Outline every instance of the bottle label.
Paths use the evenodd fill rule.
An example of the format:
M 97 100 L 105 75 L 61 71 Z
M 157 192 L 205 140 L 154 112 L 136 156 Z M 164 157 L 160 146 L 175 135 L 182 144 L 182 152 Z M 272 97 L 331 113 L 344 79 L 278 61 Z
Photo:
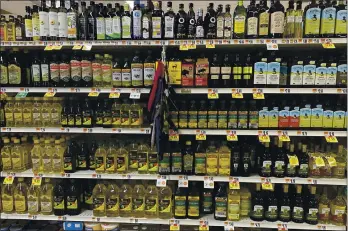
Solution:
M 113 87 L 120 87 L 122 84 L 122 76 L 121 69 L 117 68 L 119 69 L 113 69 L 112 74 L 112 83 Z
M 259 111 L 259 127 L 261 128 L 265 128 L 269 127 L 269 113 L 268 108 L 266 108 L 264 107 L 263 109 Z
M 145 202 L 143 198 L 132 198 L 132 211 L 135 212 L 140 211 L 144 211 L 145 207 Z
M 164 19 L 165 22 L 164 23 L 165 28 L 163 29 L 165 29 L 164 38 L 174 38 L 174 17 L 169 16 L 165 16 Z
M 39 17 L 33 17 L 32 19 L 33 33 L 34 41 L 39 40 L 40 34 L 40 22 Z
M 204 153 L 195 153 L 195 173 L 198 174 L 205 174 L 206 172 L 206 154 Z
M 33 64 L 31 68 L 32 72 L 32 76 L 33 82 L 38 82 L 39 84 L 41 79 L 40 76 L 41 78 L 40 73 L 40 65 L 38 64 Z
M 321 18 L 321 9 L 319 8 L 311 8 L 306 11 L 305 27 L 305 35 L 319 35 L 320 22 Z
M 272 34 L 275 33 L 283 33 L 284 31 L 284 13 L 280 11 L 278 11 L 271 14 L 271 26 L 270 31 Z
M 188 111 L 188 124 L 187 122 L 188 128 L 197 128 L 197 111 Z
M 129 110 L 121 110 L 121 124 L 122 126 L 126 126 L 130 125 L 130 117 L 129 119 L 130 115 Z
M 306 215 L 306 220 L 311 221 L 318 221 L 318 210 L 319 212 L 318 208 L 308 208 L 308 213 Z
M 40 36 L 49 36 L 49 16 L 47 12 L 41 11 L 39 12 L 40 28 Z
M 217 111 L 208 111 L 208 128 L 215 128 L 216 130 L 218 121 L 217 118 L 217 113 L 218 115 Z
M 97 39 L 100 40 L 101 40 L 105 39 L 105 18 L 103 17 L 97 17 L 96 19 Z
M 202 26 L 197 26 L 196 29 L 196 38 L 204 38 L 204 27 Z
M 50 66 L 50 70 L 51 80 L 56 83 L 60 82 L 59 81 L 60 75 L 60 65 L 56 63 L 52 63 L 51 61 Z
M 143 64 L 139 63 L 132 63 L 131 66 L 132 79 L 131 82 L 132 86 L 143 86 Z
M 175 173 L 181 173 L 182 171 L 182 157 L 181 153 L 172 153 L 172 172 Z
M 42 81 L 44 82 L 48 82 L 49 80 L 49 69 L 48 64 L 41 64 L 41 71 Z
M 111 64 L 103 64 L 101 65 L 102 73 L 102 81 L 108 86 L 110 86 L 112 81 L 112 68 Z
M 344 123 L 345 113 L 344 111 L 335 111 L 333 117 L 333 128 L 342 128 L 344 127 Z
M 21 83 L 21 68 L 18 66 L 14 64 L 10 64 L 8 67 L 9 84 L 17 84 L 17 85 Z
M 60 80 L 61 80 L 66 83 L 69 82 L 70 78 L 70 65 L 66 63 L 61 63 L 59 64 L 60 76 Z
M 296 22 L 295 21 L 295 16 L 287 15 L 286 18 L 287 24 L 292 23 Z
M 337 79 L 337 83 L 341 85 L 346 85 L 347 83 L 347 75 L 348 65 L 346 64 L 340 64 L 337 69 L 338 69 Z
M 272 205 L 268 206 L 268 208 L 265 212 L 265 217 L 271 219 L 276 219 L 278 216 L 278 207 L 276 206 L 270 206 Z
M 162 18 L 160 17 L 152 17 L 152 38 L 154 39 L 158 39 L 162 38 Z
M 77 211 L 78 207 L 78 200 L 76 196 L 67 196 L 67 209 L 76 209 Z
M 193 168 L 193 155 L 187 154 L 185 154 L 183 160 L 184 164 L 183 168 L 184 166 L 184 171 L 188 172 L 192 172 Z
M 254 205 L 251 217 L 256 218 L 263 218 L 264 214 L 264 207 L 261 205 Z
M 36 198 L 32 198 L 31 200 L 28 200 L 28 212 L 30 213 L 34 213 L 39 212 L 39 204 L 37 196 Z
M 283 219 L 290 219 L 290 210 L 291 212 L 290 206 L 281 206 L 280 217 Z
M 150 37 L 150 21 L 148 17 L 143 17 L 142 22 L 142 38 L 145 39 L 149 39 Z
M 162 160 L 159 160 L 159 173 L 170 173 L 170 154 L 168 153 L 163 153 L 163 157 Z
M 332 64 L 331 65 L 331 66 L 327 68 L 327 76 L 325 85 L 336 85 L 337 75 L 337 70 L 336 63 Z
M 41 204 L 41 212 L 50 213 L 52 212 L 53 208 L 53 206 L 51 202 L 52 198 L 51 200 L 51 195 L 41 195 L 40 200 L 41 198 L 40 206 Z
M 194 38 L 195 34 L 195 24 L 196 22 L 194 18 L 190 18 L 192 19 L 189 19 L 188 32 L 188 37 L 190 38 Z
M 186 196 L 175 196 L 174 198 L 174 202 L 175 210 L 174 208 L 175 214 L 175 216 L 182 217 L 186 216 L 186 200 L 187 200 Z
M 107 156 L 106 159 L 106 171 L 110 173 L 113 173 L 115 170 L 115 157 L 113 156 Z
M 238 128 L 248 128 L 248 111 L 238 111 Z
M 188 216 L 197 217 L 199 216 L 200 212 L 200 197 L 198 196 L 188 196 L 188 208 L 187 210 Z
M 240 216 L 240 206 L 241 208 L 240 200 L 235 199 L 231 198 L 228 198 L 228 219 L 231 220 L 239 220 Z
M 72 157 L 68 156 L 65 156 L 64 159 L 64 170 L 67 171 L 65 170 L 70 170 L 71 172 L 72 168 Z
M 142 34 L 142 24 L 141 22 L 142 14 L 141 10 L 133 10 L 132 15 L 133 13 L 133 37 L 136 38 L 141 38 Z
M 122 86 L 125 87 L 130 87 L 131 85 L 131 70 L 129 69 L 122 69 Z
M 222 218 L 227 218 L 227 198 L 225 197 L 215 197 L 215 217 Z
M 158 205 L 157 199 L 153 198 L 146 198 L 145 196 L 145 212 L 152 212 L 157 213 L 157 203 Z
M 265 86 L 267 79 L 267 63 L 265 62 L 256 62 L 254 66 L 254 84 L 264 84 Z
M 70 13 L 67 13 L 67 18 L 68 26 L 67 24 L 68 34 L 68 38 L 76 39 L 77 37 L 77 17 L 76 13 L 72 12 L 68 12 Z
M 323 128 L 332 128 L 333 126 L 333 111 L 331 110 L 327 110 L 323 112 L 323 120 L 322 125 L 323 123 Z
M 284 174 L 285 170 L 285 165 L 284 161 L 275 161 L 274 169 L 274 173 L 277 174 Z
M 224 81 L 225 78 L 225 80 L 229 80 L 231 78 L 232 68 L 230 67 L 221 67 L 221 77 Z
M 245 66 L 247 67 L 243 67 L 243 79 L 246 80 L 250 80 L 251 78 L 251 76 L 253 72 L 253 67 L 251 66 Z
M 144 86 L 152 86 L 155 74 L 155 63 L 144 63 Z
M 322 221 L 328 221 L 330 217 L 330 213 L 331 209 L 328 207 L 326 207 L 330 205 L 324 205 L 326 204 L 319 203 L 319 219 Z
M 123 16 L 122 19 L 122 38 L 124 39 L 131 38 L 131 18 L 127 16 Z
M 137 170 L 140 171 L 147 171 L 148 169 L 148 153 L 146 152 L 139 152 L 137 153 L 138 157 L 138 166 Z
M 92 72 L 93 80 L 96 82 L 101 82 L 102 80 L 102 73 L 101 64 L 97 62 L 93 63 L 92 61 Z
M 245 25 L 246 17 L 243 15 L 236 15 L 234 18 L 234 33 L 238 34 L 240 33 L 244 33 L 245 29 Z
M 28 38 L 32 38 L 33 36 L 33 28 L 32 19 L 25 19 L 25 36 Z M 1 39 L 2 41 L 5 39 Z
M 112 22 L 113 24 L 113 19 L 111 18 L 105 18 L 105 29 L 106 39 L 113 39 L 113 33 L 112 26 L 113 28 Z
M 95 169 L 97 171 L 104 171 L 105 169 L 105 160 L 103 156 L 99 157 L 101 156 L 96 156 L 95 159 L 95 166 L 96 164 Z
M 176 85 L 180 85 L 181 83 L 181 79 L 182 73 L 181 74 L 182 67 L 181 69 L 182 63 L 181 61 L 170 61 L 168 62 L 168 66 L 169 82 L 172 84 Z
M 323 10 L 321 16 L 322 16 L 321 21 L 321 34 L 334 34 L 335 25 L 336 17 L 336 8 L 332 7 L 328 7 L 324 9 Z
M 106 210 L 109 212 L 114 212 L 119 210 L 119 199 L 117 198 L 107 198 L 106 201 Z
M 208 82 L 209 66 L 209 60 L 205 58 L 206 59 L 197 59 L 196 66 L 196 72 L 195 85 L 198 86 L 204 87 L 208 86 Z
M 327 75 L 327 68 L 325 63 L 322 63 L 323 66 L 321 66 L 316 68 L 316 72 L 315 85 L 323 85 L 321 86 L 325 85 L 325 83 Z
M 345 221 L 346 207 L 347 206 L 342 206 L 336 205 L 331 203 L 331 220 L 338 223 L 343 223 Z
M 232 36 L 232 32 L 231 34 L 232 28 L 232 19 L 231 17 L 227 17 L 227 19 L 225 16 L 224 27 L 224 38 L 230 39 Z
M 347 34 L 347 14 L 348 14 L 346 9 L 344 10 L 339 10 L 337 13 L 336 19 L 335 34 L 338 35 Z
M 81 67 L 81 62 L 77 60 L 72 60 L 70 61 L 71 71 L 71 76 L 72 80 L 77 82 L 81 80 L 81 74 L 82 76 L 81 70 L 82 72 Z
M 160 199 L 159 202 L 159 211 L 160 215 L 162 213 L 170 213 L 171 211 L 172 204 L 171 199 Z
M 122 156 L 118 155 L 117 158 L 117 172 L 125 172 L 127 168 L 126 169 L 126 164 L 129 164 L 127 163 L 126 162 L 126 158 Z
M 250 110 L 249 113 L 249 128 L 253 129 L 257 129 L 258 127 L 258 111 L 254 111 Z
M 280 63 L 278 62 L 271 62 L 269 63 L 268 64 L 267 82 L 268 85 L 279 85 L 280 75 Z
M 226 111 L 218 111 L 218 128 L 221 129 L 225 129 L 227 128 L 228 116 L 228 112 Z
M 269 30 L 268 32 L 269 26 L 269 13 L 265 12 L 264 12 L 260 14 L 259 19 L 260 17 L 259 30 L 259 35 L 262 36 L 268 36 Z
M 218 158 L 217 154 L 213 153 L 207 153 L 207 175 L 217 175 L 218 162 Z
M 304 215 L 304 211 L 302 207 L 296 207 L 296 206 L 293 208 L 293 212 L 292 216 L 293 218 L 302 220 Z
M 217 38 L 223 38 L 224 34 L 224 18 L 223 16 L 219 16 L 218 18 L 217 16 L 217 29 L 216 33 L 218 34 L 216 34 Z
M 290 84 L 291 85 L 302 85 L 303 79 L 303 65 L 294 65 L 291 67 Z
M 66 38 L 68 35 L 68 31 L 67 18 L 67 14 L 64 12 L 58 12 L 58 25 L 59 37 L 64 38 Z
M 148 155 L 148 162 L 149 168 L 148 166 L 149 170 L 148 168 L 149 173 L 158 173 L 158 156 L 157 152 L 150 152 Z
M 86 82 L 90 82 L 92 79 L 92 65 L 90 61 L 88 60 L 82 60 L 81 63 L 81 74 L 82 80 L 84 80 Z
M 121 18 L 119 16 L 115 16 L 113 17 L 112 28 L 112 33 L 113 33 L 112 37 L 116 39 L 120 39 L 121 37 Z
M 198 122 L 197 124 L 199 128 L 207 128 L 207 111 L 200 111 L 202 110 L 198 111 Z
M 112 125 L 116 127 L 117 127 L 121 125 L 121 113 L 120 115 L 121 111 L 119 109 L 115 110 L 117 109 L 112 109 Z
M 248 17 L 247 23 L 248 27 L 247 28 L 247 34 L 250 35 L 257 35 L 258 19 L 257 17 L 250 17 L 249 19 Z
M 269 175 L 271 172 L 272 161 L 270 161 L 266 160 L 268 161 L 263 161 L 262 164 L 261 172 L 265 175 Z
M 79 29 L 78 34 L 79 32 L 79 38 L 82 39 L 87 39 L 87 19 L 88 18 L 83 17 L 79 18 L 78 23 L 79 21 Z
M 220 151 L 219 156 L 219 171 L 218 173 L 219 175 L 228 176 L 230 175 L 230 168 L 231 170 L 230 161 L 230 153 L 221 153 Z
M 98 211 L 102 212 L 105 211 L 105 197 L 93 197 L 93 209 L 94 211 Z
M 228 128 L 238 128 L 238 116 L 237 111 L 229 111 L 228 114 Z
M 314 85 L 315 81 L 315 76 L 316 66 L 314 65 L 305 65 L 303 71 L 303 85 Z

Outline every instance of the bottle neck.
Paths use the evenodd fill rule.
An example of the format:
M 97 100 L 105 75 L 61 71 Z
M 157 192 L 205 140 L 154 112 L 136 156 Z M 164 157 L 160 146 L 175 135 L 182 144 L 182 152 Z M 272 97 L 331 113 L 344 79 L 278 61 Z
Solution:
M 243 0 L 238 0 L 238 6 L 243 6 Z

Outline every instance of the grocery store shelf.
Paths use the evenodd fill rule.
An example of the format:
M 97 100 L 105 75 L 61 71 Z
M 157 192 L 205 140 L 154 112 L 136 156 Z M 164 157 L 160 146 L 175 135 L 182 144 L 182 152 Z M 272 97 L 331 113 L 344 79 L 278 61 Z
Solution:
M 47 127 L 34 127 L 30 128 L 26 127 L 1 127 L 1 132 L 5 133 L 8 132 L 34 133 L 84 133 L 105 134 L 150 134 L 151 132 L 151 128 L 98 128 L 100 127 L 92 128 L 73 128 L 67 127 L 61 128 Z
M 1 177 L 11 176 L 20 177 L 25 177 L 30 178 L 35 176 L 39 176 L 47 178 L 63 178 L 86 179 L 119 179 L 123 180 L 127 179 L 140 180 L 156 180 L 163 176 L 152 174 L 140 174 L 136 173 L 114 174 L 97 173 L 91 170 L 81 170 L 73 173 L 69 173 L 55 174 L 56 173 L 40 174 L 34 175 L 31 169 L 21 172 L 6 172 L 4 171 L 0 172 Z M 331 185 L 346 185 L 347 179 L 327 178 L 309 178 L 287 177 L 283 178 L 252 176 L 247 177 L 243 177 L 215 176 L 210 176 L 210 180 L 217 182 L 221 182 L 238 181 L 241 183 L 257 183 L 268 182 L 282 184 L 308 184 Z M 185 177 L 187 177 L 187 181 L 205 181 L 206 176 L 194 176 L 172 175 L 165 175 L 166 179 L 176 181 Z
M 267 134 L 270 136 L 277 136 L 280 134 L 286 134 L 289 136 L 301 136 L 305 137 L 312 136 L 324 136 L 322 137 L 329 135 L 339 137 L 347 137 L 347 131 L 334 131 L 312 130 L 229 130 L 209 129 L 179 129 L 179 134 L 184 135 L 194 135 L 198 134 L 215 135 L 228 135 L 232 133 L 236 134 L 238 136 L 245 136 L 252 135 Z
M 214 39 L 208 40 L 210 39 L 182 40 L 105 40 L 83 41 L 11 41 L 1 42 L 0 45 L 3 47 L 43 47 L 48 45 L 57 46 L 64 46 L 69 47 L 77 45 L 90 45 L 95 47 L 114 46 L 160 46 L 164 45 L 171 46 L 186 45 L 184 44 L 205 45 L 209 44 L 220 45 L 262 45 L 272 43 L 283 45 L 292 45 L 290 46 L 305 45 L 328 43 L 341 44 L 346 44 L 347 38 L 305 38 L 303 39 Z
M 179 94 L 207 94 L 213 91 L 216 93 L 223 94 L 241 93 L 246 94 L 258 93 L 271 94 L 346 94 L 348 89 L 344 88 L 176 88 L 175 91 Z
M 67 215 L 65 216 L 43 215 L 15 214 L 9 214 L 1 213 L 1 219 L 13 219 L 36 220 L 47 220 L 70 221 L 96 222 L 115 223 L 131 223 L 135 224 L 139 223 L 146 224 L 158 224 L 169 225 L 175 222 L 176 224 L 181 225 L 198 226 L 204 221 L 206 225 L 211 226 L 229 227 L 268 228 L 272 228 L 277 229 L 283 227 L 287 229 L 278 229 L 281 230 L 295 229 L 300 230 L 346 230 L 346 226 L 337 226 L 329 224 L 325 224 L 311 225 L 304 223 L 299 224 L 291 222 L 287 223 L 277 222 L 269 222 L 265 221 L 259 222 L 255 222 L 249 219 L 245 219 L 238 221 L 230 222 L 232 221 L 222 221 L 214 220 L 213 215 L 208 215 L 196 220 L 188 219 L 162 219 L 154 218 L 156 219 L 136 218 L 110 217 L 94 217 L 92 210 L 87 210 L 76 216 L 71 216 Z
M 76 87 L 48 87 L 50 88 L 42 87 L 1 87 L 0 92 L 13 93 L 25 92 L 32 93 L 45 93 L 49 92 L 62 93 L 88 93 L 92 92 L 107 93 L 129 93 L 127 94 L 134 93 L 138 93 L 147 94 L 150 92 L 150 88 L 96 88 L 94 87 L 90 88 L 80 87 L 82 88 Z

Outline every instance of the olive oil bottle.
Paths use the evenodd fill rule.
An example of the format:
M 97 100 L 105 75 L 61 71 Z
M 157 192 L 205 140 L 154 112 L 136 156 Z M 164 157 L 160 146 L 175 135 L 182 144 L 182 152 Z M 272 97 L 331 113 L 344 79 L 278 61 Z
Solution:
M 172 216 L 172 191 L 170 187 L 168 186 L 163 187 L 159 188 L 158 193 L 158 208 L 159 206 L 158 218 L 163 219 L 170 219 Z
M 40 198 L 40 203 L 41 213 L 44 215 L 49 215 L 53 214 L 53 207 L 54 203 L 53 196 L 53 186 L 50 178 L 46 178 L 44 179 L 44 183 L 41 187 Z
M 145 210 L 144 212 L 145 218 L 157 218 L 158 214 L 158 190 L 155 184 L 151 182 L 149 182 L 147 187 L 145 191 Z
M 106 202 L 106 216 L 109 217 L 115 217 L 119 216 L 119 189 L 117 185 L 113 183 L 109 183 L 106 190 L 106 198 L 105 196 Z
M 27 207 L 28 203 L 27 202 L 28 187 L 24 180 L 24 178 L 20 177 L 14 190 L 14 204 L 15 212 L 19 214 L 23 214 L 27 212 L 28 208 Z
M 132 213 L 132 209 L 133 205 L 132 206 L 133 201 L 132 196 L 133 196 L 132 192 L 132 188 L 129 183 L 130 182 L 123 182 L 123 183 L 120 188 L 119 196 L 120 200 L 119 205 L 120 203 L 120 217 L 130 217 Z
M 96 184 L 93 190 L 92 197 L 93 195 L 93 216 L 99 217 L 107 215 L 106 214 L 106 196 L 107 189 L 103 182 L 100 182 Z

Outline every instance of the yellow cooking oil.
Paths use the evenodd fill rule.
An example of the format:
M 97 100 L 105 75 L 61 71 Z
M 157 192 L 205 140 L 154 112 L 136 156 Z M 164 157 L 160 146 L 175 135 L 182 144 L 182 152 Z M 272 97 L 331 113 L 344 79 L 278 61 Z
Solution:
M 145 191 L 145 210 L 144 212 L 145 218 L 157 218 L 158 216 L 158 191 L 156 185 L 155 186 L 154 182 L 149 182 L 149 183 Z
M 106 150 L 105 145 L 102 141 L 98 147 L 95 153 L 95 161 L 96 165 L 95 170 L 97 173 L 104 173 L 105 171 L 105 167 L 107 151 Z
M 225 176 L 230 176 L 230 169 L 231 155 L 231 151 L 226 142 L 223 142 L 221 147 L 219 148 L 218 153 L 219 161 L 218 159 L 219 166 L 218 171 L 218 175 Z
M 4 145 L 2 149 L 1 150 L 1 154 L 2 166 L 4 171 L 11 171 L 12 169 L 12 163 L 11 158 L 12 160 L 11 153 L 11 147 L 10 140 L 8 138 L 4 138 L 3 141 Z
M 45 139 L 44 144 L 44 146 L 42 154 L 42 168 L 44 173 L 51 173 L 52 171 L 52 162 L 53 148 L 50 143 L 50 139 Z
M 251 209 L 251 194 L 248 188 L 243 187 L 243 188 L 240 189 L 240 216 L 241 218 L 245 218 L 249 217 L 249 216 Z
M 128 170 L 128 151 L 125 147 L 124 144 L 121 144 L 119 148 L 118 148 L 116 153 L 117 157 L 117 161 L 116 170 L 117 173 L 126 173 Z
M 23 152 L 24 161 L 25 169 L 29 169 L 30 165 L 31 167 L 31 161 L 30 163 L 31 157 L 30 152 L 32 148 L 32 145 L 28 143 L 28 137 L 26 136 L 22 136 L 21 139 L 20 139 Z
M 148 156 L 150 149 L 148 145 L 144 142 L 142 142 L 142 143 L 138 145 L 137 155 L 138 157 L 138 173 L 143 174 L 147 174 L 148 172 L 149 165 L 148 160 Z
M 93 189 L 92 193 L 93 201 L 93 216 L 100 217 L 105 216 L 106 214 L 106 191 L 107 191 L 106 187 L 103 182 L 98 182 Z
M 112 183 L 109 183 L 109 184 L 106 191 L 106 216 L 111 217 L 118 217 L 119 215 L 119 188 L 116 184 Z
M 28 207 L 28 212 L 30 215 L 34 215 L 39 214 L 40 210 L 40 187 L 32 184 L 29 188 L 28 191 L 27 197 Z
M 54 143 L 53 151 L 52 156 L 52 172 L 55 173 L 63 173 L 64 171 L 64 162 L 63 160 L 64 150 L 61 145 L 60 140 L 55 140 Z
M 13 127 L 14 125 L 14 117 L 13 113 L 14 107 L 14 98 L 12 97 L 7 97 L 6 102 L 7 100 L 7 102 L 4 107 L 6 123 L 7 128 L 8 127 Z
M 25 98 L 15 98 L 15 100 L 13 108 L 14 126 L 15 127 L 22 127 L 23 125 L 23 100 L 21 100 Z
M 38 139 L 34 139 L 34 145 L 31 151 L 32 169 L 32 170 L 34 174 L 38 174 L 38 173 L 42 172 L 42 154 L 41 150 L 42 151 L 39 140 Z
M 112 174 L 116 172 L 117 155 L 117 151 L 116 147 L 114 143 L 110 143 L 107 151 L 106 160 L 106 170 L 105 168 L 106 173 Z
M 18 138 L 14 139 L 14 144 L 11 149 L 12 166 L 12 170 L 15 171 L 20 171 L 18 172 L 25 170 L 25 165 L 24 161 L 25 161 L 24 157 L 24 153 L 21 146 L 20 141 L 21 140 L 17 139 Z
M 51 107 L 52 103 L 50 102 L 50 98 L 44 97 L 41 106 L 41 110 L 42 126 L 44 127 L 48 127 L 52 126 L 51 115 Z
M 228 200 L 228 220 L 237 221 L 240 219 L 240 210 L 241 198 L 239 190 L 231 189 L 230 191 L 229 189 Z
M 145 188 L 142 183 L 143 182 L 137 181 L 133 189 L 132 200 L 132 216 L 137 217 L 137 218 L 144 217 L 145 207 Z
M 51 125 L 54 127 L 60 127 L 61 123 L 60 117 L 62 109 L 61 102 L 60 98 L 56 97 L 53 98 L 52 107 L 50 108 L 51 120 Z
M 127 147 L 129 155 L 128 158 L 128 170 L 131 172 L 136 172 L 138 169 L 138 144 L 136 140 L 132 140 L 128 146 Z
M 33 125 L 35 127 L 41 127 L 42 125 L 42 118 L 41 111 L 42 107 L 41 106 L 41 102 L 40 97 L 34 97 L 33 105 L 32 109 Z
M 121 127 L 130 127 L 130 105 L 128 99 L 125 99 L 123 102 L 122 106 L 121 104 L 121 113 L 120 111 L 121 117 Z
M 32 100 L 33 102 L 33 97 L 26 97 L 23 106 L 23 126 L 26 127 L 31 127 L 33 125 L 33 121 L 32 114 L 33 105 Z
M 28 187 L 26 183 L 24 182 L 24 178 L 20 177 L 14 190 L 14 198 L 15 212 L 21 214 L 23 214 L 27 212 L 27 199 Z
M 40 202 L 41 214 L 45 215 L 49 215 L 53 214 L 53 186 L 50 178 L 46 178 L 44 179 L 44 183 L 41 187 L 40 198 Z
M 158 191 L 158 217 L 161 219 L 170 219 L 172 216 L 172 191 L 170 187 L 168 186 L 164 186 L 166 187 L 161 187 Z
M 207 171 L 207 175 L 214 176 L 218 174 L 218 156 L 217 149 L 215 146 L 214 142 L 209 142 L 209 145 L 207 149 L 207 157 L 206 161 Z
M 130 107 L 130 111 L 129 115 L 130 119 L 130 126 L 133 127 L 141 127 L 143 123 L 143 111 L 142 107 L 138 104 L 136 100 L 133 100 L 133 102 Z
M 1 194 L 2 208 L 2 212 L 9 214 L 14 212 L 14 189 L 16 186 L 14 183 L 12 184 L 4 184 L 2 187 Z
M 132 188 L 129 183 L 130 182 L 125 182 L 121 185 L 119 193 L 120 202 L 120 209 L 119 214 L 120 212 L 120 217 L 130 217 L 134 215 L 132 211 Z

